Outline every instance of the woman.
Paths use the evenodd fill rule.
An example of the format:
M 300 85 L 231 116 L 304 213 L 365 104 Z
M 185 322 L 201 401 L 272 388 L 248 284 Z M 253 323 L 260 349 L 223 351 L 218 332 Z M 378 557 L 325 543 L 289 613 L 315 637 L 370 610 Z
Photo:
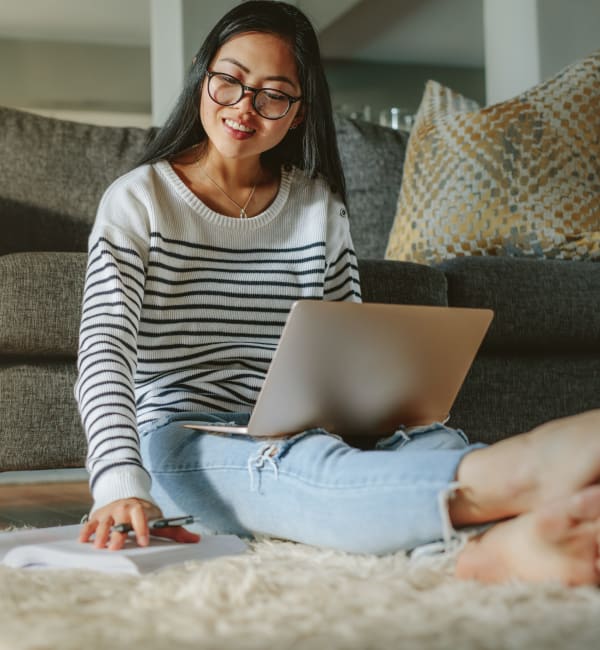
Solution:
M 89 445 L 88 458 L 94 507 L 79 539 L 115 550 L 122 548 L 127 534 L 113 530 L 116 524 L 130 524 L 140 545 L 148 544 L 148 519 L 188 512 L 198 517 L 206 530 L 250 535 L 256 532 L 358 552 L 385 552 L 416 547 L 439 539 L 464 540 L 456 575 L 494 581 L 514 577 L 530 580 L 554 578 L 573 584 L 599 583 L 598 552 L 600 505 L 600 416 L 591 412 L 488 447 L 468 444 L 463 433 L 439 424 L 393 432 L 372 451 L 358 451 L 321 429 L 274 441 L 192 432 L 181 425 L 191 422 L 246 421 L 263 380 L 292 302 L 303 298 L 360 301 L 359 277 L 344 205 L 344 181 L 335 140 L 331 106 L 315 33 L 305 16 L 295 7 L 279 2 L 246 2 L 232 10 L 216 25 L 197 54 L 177 106 L 137 167 L 111 185 L 102 199 L 91 238 L 81 327 L 77 397 Z M 198 542 L 198 536 L 178 526 L 159 532 L 181 542 Z M 463 527 L 494 523 L 467 536 Z

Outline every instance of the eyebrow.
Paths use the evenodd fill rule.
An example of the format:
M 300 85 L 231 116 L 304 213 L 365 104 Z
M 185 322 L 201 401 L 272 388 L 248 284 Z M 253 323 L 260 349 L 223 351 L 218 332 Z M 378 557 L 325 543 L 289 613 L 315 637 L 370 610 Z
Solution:
M 286 76 L 280 75 L 275 75 L 264 78 L 267 81 L 277 81 L 289 84 L 295 89 L 297 88 L 297 84 L 294 83 L 291 79 Z M 225 57 L 218 60 L 221 61 L 228 62 L 238 67 L 245 73 L 250 73 L 250 69 L 237 60 L 233 58 L 228 57 Z

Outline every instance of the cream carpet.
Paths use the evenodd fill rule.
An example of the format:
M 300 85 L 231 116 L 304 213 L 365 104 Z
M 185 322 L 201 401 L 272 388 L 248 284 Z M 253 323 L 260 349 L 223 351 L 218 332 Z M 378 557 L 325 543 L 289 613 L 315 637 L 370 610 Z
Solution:
M 139 578 L 78 571 L 38 571 L 16 570 L 0 566 L 0 649 L 5 650 L 164 650 L 233 649 L 323 650 L 415 648 L 564 650 L 600 648 L 600 590 L 593 588 L 566 589 L 554 584 L 535 586 L 516 584 L 489 587 L 452 579 L 452 558 L 424 558 L 410 560 L 402 553 L 380 558 L 350 555 L 283 542 L 264 540 L 252 544 L 250 553 L 176 567 Z

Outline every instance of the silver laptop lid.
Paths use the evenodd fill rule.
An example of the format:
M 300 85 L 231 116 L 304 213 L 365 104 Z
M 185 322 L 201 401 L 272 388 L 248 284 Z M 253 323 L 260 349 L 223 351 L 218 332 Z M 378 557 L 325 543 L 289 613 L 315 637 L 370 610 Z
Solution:
M 493 317 L 492 310 L 479 309 L 303 300 L 294 304 L 248 425 L 247 434 L 254 436 L 269 436 L 293 433 L 322 426 L 332 432 L 378 436 L 402 425 L 412 426 L 446 419 Z

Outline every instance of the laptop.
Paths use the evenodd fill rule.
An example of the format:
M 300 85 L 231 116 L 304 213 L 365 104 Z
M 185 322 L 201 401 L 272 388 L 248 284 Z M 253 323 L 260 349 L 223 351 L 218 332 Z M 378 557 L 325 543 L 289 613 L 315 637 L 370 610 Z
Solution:
M 257 437 L 269 437 L 287 435 L 319 427 L 338 434 L 380 437 L 403 426 L 413 426 L 445 421 L 493 318 L 493 312 L 487 309 L 300 300 L 293 304 L 262 387 L 247 425 L 200 423 L 183 425 L 188 428 L 227 434 L 242 434 Z

